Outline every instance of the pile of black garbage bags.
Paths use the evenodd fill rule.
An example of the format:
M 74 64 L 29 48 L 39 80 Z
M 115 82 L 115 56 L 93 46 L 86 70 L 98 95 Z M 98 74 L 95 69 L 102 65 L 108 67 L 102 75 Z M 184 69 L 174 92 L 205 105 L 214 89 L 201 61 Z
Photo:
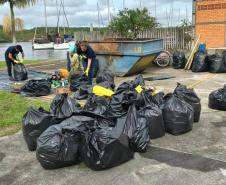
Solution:
M 223 52 L 222 55 L 216 54 L 211 55 L 207 55 L 206 51 L 197 51 L 194 55 L 194 56 L 191 67 L 193 73 L 194 72 L 201 72 L 220 73 L 226 73 L 226 51 Z M 173 65 L 175 69 L 184 69 L 186 64 L 185 54 L 181 51 L 176 51 L 173 55 Z
M 159 138 L 165 135 L 166 132 L 176 135 L 182 134 L 192 130 L 193 122 L 199 120 L 201 109 L 200 100 L 193 89 L 187 89 L 185 85 L 178 84 L 174 92 L 165 96 L 163 92 L 153 94 L 153 89 L 144 89 L 145 83 L 143 77 L 139 74 L 134 80 L 125 82 L 120 85 L 110 99 L 93 94 L 89 94 L 85 106 L 82 108 L 75 99 L 71 98 L 66 94 L 58 94 L 52 102 L 49 111 L 46 111 L 42 108 L 36 109 L 31 107 L 23 117 L 22 122 L 23 135 L 29 150 L 36 150 L 36 157 L 44 169 L 54 169 L 77 164 L 82 161 L 89 167 L 94 170 L 101 170 L 110 168 L 126 162 L 132 159 L 135 152 L 146 152 L 151 139 Z M 107 82 L 109 88 L 114 90 L 115 87 L 112 73 L 108 79 L 106 75 L 96 79 L 100 83 Z M 110 73 L 109 71 L 103 71 L 100 73 Z M 143 88 L 140 92 L 137 87 Z

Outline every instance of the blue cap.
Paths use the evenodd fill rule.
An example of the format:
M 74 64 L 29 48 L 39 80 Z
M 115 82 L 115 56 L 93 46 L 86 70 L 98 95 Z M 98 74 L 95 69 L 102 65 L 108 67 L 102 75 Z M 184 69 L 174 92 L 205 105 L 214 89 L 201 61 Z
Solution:
M 61 71 L 59 69 L 57 70 L 55 70 L 55 74 L 57 74 Z

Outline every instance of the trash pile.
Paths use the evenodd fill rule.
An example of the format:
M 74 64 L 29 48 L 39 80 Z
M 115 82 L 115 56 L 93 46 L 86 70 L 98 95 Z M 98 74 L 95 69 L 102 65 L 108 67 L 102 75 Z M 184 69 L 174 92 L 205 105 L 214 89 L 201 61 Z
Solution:
M 226 73 L 226 51 L 223 52 L 222 55 L 215 54 L 211 55 L 207 55 L 206 51 L 197 51 L 194 55 L 194 56 L 191 67 L 192 68 L 192 72 L 201 72 L 220 73 Z M 185 56 L 183 52 L 176 51 L 173 55 L 173 63 L 174 69 L 183 69 L 185 66 L 186 61 Z
M 85 78 L 81 73 L 71 77 L 72 89 L 87 94 L 87 101 L 83 110 L 76 100 L 70 97 L 66 94 L 58 94 L 52 102 L 49 111 L 42 110 L 44 108 L 35 109 L 31 107 L 23 117 L 22 122 L 23 135 L 29 150 L 36 150 L 36 156 L 42 167 L 46 169 L 54 169 L 72 165 L 76 165 L 79 161 L 83 161 L 88 167 L 94 170 L 101 170 L 110 168 L 124 163 L 132 159 L 135 152 L 146 152 L 151 139 L 159 138 L 164 136 L 166 132 L 176 135 L 182 134 L 192 130 L 193 122 L 199 120 L 201 109 L 200 100 L 193 89 L 187 89 L 184 85 L 178 84 L 174 92 L 165 96 L 163 92 L 155 93 L 154 89 L 145 89 L 145 83 L 142 75 L 138 75 L 134 80 L 122 83 L 115 91 L 114 77 L 110 71 L 99 71 L 96 79 L 97 85 L 92 86 L 86 83 Z M 85 84 L 80 83 L 83 79 Z

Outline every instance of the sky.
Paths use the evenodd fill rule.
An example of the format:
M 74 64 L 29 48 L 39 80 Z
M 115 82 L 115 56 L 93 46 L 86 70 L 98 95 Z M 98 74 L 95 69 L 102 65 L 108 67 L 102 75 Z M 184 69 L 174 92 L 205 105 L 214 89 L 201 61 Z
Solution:
M 110 13 L 111 17 L 117 16 L 118 11 L 123 9 L 123 1 L 126 8 L 132 9 L 137 8 L 142 8 L 146 7 L 152 15 L 150 16 L 156 16 L 158 21 L 162 27 L 171 26 L 178 26 L 183 19 L 188 19 L 191 23 L 192 9 L 192 0 L 123 0 L 109 0 L 110 6 Z M 108 0 L 64 0 L 64 8 L 67 19 L 70 27 L 89 27 L 92 22 L 94 27 L 105 27 L 109 24 L 108 13 Z M 45 11 L 44 0 L 41 0 L 33 6 L 28 7 L 24 9 L 14 8 L 15 17 L 18 18 L 23 19 L 25 29 L 30 29 L 37 26 L 45 26 Z M 63 12 L 61 6 L 63 0 L 46 0 L 47 22 L 48 27 L 57 27 L 57 8 L 56 4 L 58 4 L 58 12 L 60 8 L 59 26 L 64 26 Z M 3 22 L 3 18 L 4 14 L 10 15 L 10 8 L 8 3 L 4 3 L 6 4 L 0 6 L 0 17 L 2 17 L 0 20 L 0 26 Z M 100 18 L 100 25 L 98 19 L 97 2 L 99 6 Z

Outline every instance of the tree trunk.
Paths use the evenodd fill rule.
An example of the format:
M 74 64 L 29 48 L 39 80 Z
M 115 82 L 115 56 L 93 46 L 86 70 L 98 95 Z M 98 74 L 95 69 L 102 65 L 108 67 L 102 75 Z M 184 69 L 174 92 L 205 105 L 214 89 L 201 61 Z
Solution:
M 16 45 L 17 43 L 16 39 L 15 26 L 15 20 L 13 8 L 13 0 L 10 0 L 10 4 L 11 18 L 12 29 L 13 41 L 13 45 Z

